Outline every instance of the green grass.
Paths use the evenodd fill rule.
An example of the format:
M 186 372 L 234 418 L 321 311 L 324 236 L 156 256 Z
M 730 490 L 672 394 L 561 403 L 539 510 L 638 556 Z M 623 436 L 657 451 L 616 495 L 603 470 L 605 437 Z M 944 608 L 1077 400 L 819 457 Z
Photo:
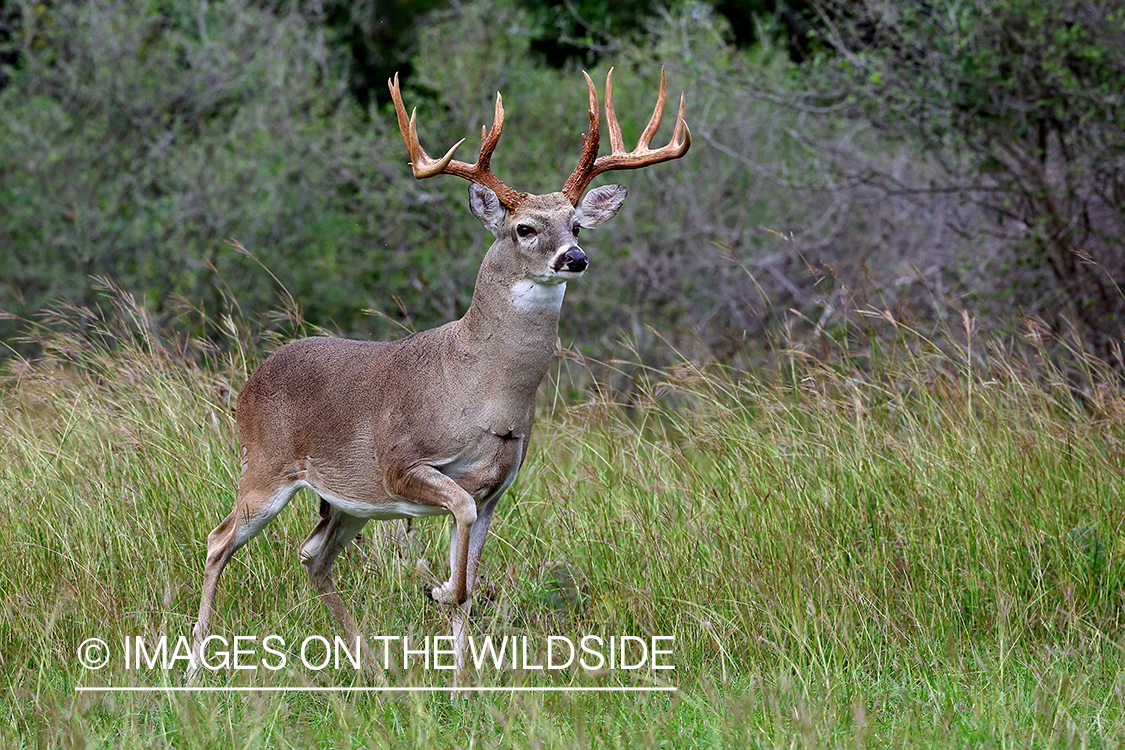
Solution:
M 98 673 L 79 667 L 75 651 L 84 639 L 188 634 L 195 615 L 206 535 L 229 509 L 238 465 L 230 409 L 251 357 L 232 332 L 231 354 L 161 342 L 140 310 L 121 297 L 112 316 L 71 314 L 71 324 L 37 331 L 45 356 L 31 364 L 14 359 L 0 391 L 0 691 L 0 746 L 25 747 L 595 746 L 742 747 L 808 746 L 1099 747 L 1122 745 L 1122 632 L 1125 583 L 1123 464 L 1125 393 L 1093 364 L 1074 377 L 1042 360 L 1022 361 L 982 346 L 937 345 L 885 317 L 867 322 L 864 349 L 831 345 L 819 356 L 789 351 L 772 372 L 737 377 L 687 364 L 639 383 L 627 405 L 593 394 L 543 410 L 526 466 L 498 512 L 484 557 L 487 595 L 478 596 L 474 618 L 479 634 L 675 635 L 675 675 L 483 673 L 481 683 L 499 685 L 677 685 L 676 694 L 488 694 L 457 702 L 442 694 L 78 694 L 77 685 L 184 684 L 181 672 L 126 671 L 117 660 Z M 300 495 L 265 532 L 238 555 L 221 579 L 215 634 L 278 634 L 289 643 L 335 630 L 299 566 L 296 548 L 316 520 L 313 500 Z M 445 634 L 448 615 L 420 595 L 421 580 L 374 525 L 337 567 L 341 587 L 367 634 Z M 208 674 L 204 685 L 362 685 L 363 675 L 292 668 L 279 673 Z M 544 566 L 560 559 L 579 569 L 587 596 L 583 611 L 570 612 L 546 592 Z M 437 573 L 445 573 L 446 522 L 419 523 L 424 553 Z M 416 670 L 389 675 L 394 684 L 446 685 L 450 675 Z

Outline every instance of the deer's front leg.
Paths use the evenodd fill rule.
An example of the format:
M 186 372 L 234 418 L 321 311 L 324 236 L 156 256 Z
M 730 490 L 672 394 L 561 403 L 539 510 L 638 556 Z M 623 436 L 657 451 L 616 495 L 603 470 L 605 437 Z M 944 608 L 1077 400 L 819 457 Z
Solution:
M 499 497 L 495 496 L 482 503 L 478 510 L 478 516 L 470 534 L 466 577 L 470 598 L 475 588 L 478 578 L 478 565 L 492 516 Z M 470 614 L 470 603 L 466 602 L 454 608 L 452 615 L 455 666 L 454 687 L 466 688 L 472 684 L 467 667 L 468 639 L 468 629 Z M 456 530 L 451 537 L 451 545 L 456 534 Z M 454 553 L 451 549 L 451 560 Z
M 388 471 L 386 478 L 387 489 L 392 495 L 413 502 L 442 507 L 451 512 L 455 520 L 454 549 L 451 558 L 451 570 L 450 579 L 442 585 L 432 587 L 428 593 L 435 601 L 445 604 L 461 604 L 468 600 L 469 592 L 467 573 L 471 531 L 477 518 L 476 501 L 450 478 L 431 466 L 423 465 L 401 472 Z

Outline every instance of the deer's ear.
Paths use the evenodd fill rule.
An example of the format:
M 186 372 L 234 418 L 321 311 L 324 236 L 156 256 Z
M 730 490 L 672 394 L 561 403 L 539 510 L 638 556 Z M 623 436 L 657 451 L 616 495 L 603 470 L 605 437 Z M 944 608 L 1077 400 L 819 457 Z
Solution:
M 497 196 L 491 189 L 474 183 L 469 186 L 469 203 L 470 209 L 474 216 L 480 220 L 493 234 L 498 236 L 505 224 L 507 217 L 507 210 L 500 202 Z
M 613 218 L 622 205 L 627 193 L 626 187 L 619 185 L 606 185 L 593 189 L 586 193 L 577 207 L 576 216 L 577 223 L 584 228 L 591 228 Z

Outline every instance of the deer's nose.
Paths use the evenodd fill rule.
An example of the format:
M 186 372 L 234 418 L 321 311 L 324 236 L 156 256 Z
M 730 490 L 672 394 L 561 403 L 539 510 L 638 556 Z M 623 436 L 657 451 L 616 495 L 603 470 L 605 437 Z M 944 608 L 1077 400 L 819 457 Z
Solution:
M 563 257 L 563 265 L 565 270 L 573 272 L 582 272 L 588 265 L 588 259 L 584 252 L 576 246 L 568 249 Z

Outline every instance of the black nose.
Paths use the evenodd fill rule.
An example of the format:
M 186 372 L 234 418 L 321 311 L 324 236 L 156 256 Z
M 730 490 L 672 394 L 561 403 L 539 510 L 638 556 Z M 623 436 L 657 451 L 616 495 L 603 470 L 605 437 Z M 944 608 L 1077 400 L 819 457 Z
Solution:
M 584 252 L 578 247 L 573 247 L 568 249 L 563 258 L 565 270 L 573 272 L 582 272 L 588 265 L 588 259 Z

